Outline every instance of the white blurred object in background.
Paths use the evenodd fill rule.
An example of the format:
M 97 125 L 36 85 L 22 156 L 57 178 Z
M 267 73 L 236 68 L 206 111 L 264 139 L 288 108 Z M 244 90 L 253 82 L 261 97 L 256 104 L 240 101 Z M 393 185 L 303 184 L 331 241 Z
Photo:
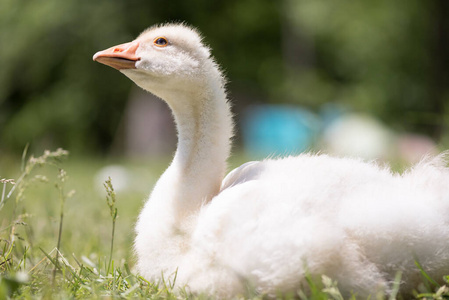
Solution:
M 322 137 L 322 144 L 324 149 L 329 153 L 341 156 L 358 157 L 369 160 L 376 159 L 384 159 L 389 156 L 393 149 L 394 137 L 393 132 L 376 119 L 368 115 L 351 113 L 343 115 L 334 121 L 325 128 Z
M 117 165 L 110 165 L 102 168 L 95 174 L 94 181 L 95 186 L 97 190 L 100 194 L 105 193 L 104 183 L 110 176 L 115 192 L 127 191 L 130 187 L 131 181 L 131 175 L 129 171 L 125 167 Z

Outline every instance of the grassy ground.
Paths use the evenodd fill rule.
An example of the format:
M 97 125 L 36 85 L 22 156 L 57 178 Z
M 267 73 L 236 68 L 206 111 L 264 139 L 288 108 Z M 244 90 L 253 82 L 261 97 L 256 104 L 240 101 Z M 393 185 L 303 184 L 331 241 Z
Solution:
M 170 282 L 154 283 L 148 282 L 133 272 L 134 260 L 132 252 L 133 226 L 141 206 L 156 180 L 169 163 L 170 157 L 156 160 L 116 161 L 70 157 L 62 149 L 54 152 L 47 152 L 36 158 L 27 154 L 22 157 L 1 157 L 0 165 L 0 299 L 11 298 L 17 299 L 120 298 L 180 299 L 196 298 L 186 292 L 174 293 Z M 306 295 L 300 292 L 295 296 L 304 299 L 342 299 L 334 282 L 324 276 L 321 282 L 309 282 L 311 294 Z M 434 292 L 419 296 L 429 299 L 449 299 L 449 291 L 443 287 L 433 286 L 428 289 Z M 238 155 L 230 164 L 236 166 L 245 160 Z M 112 176 L 112 182 L 104 184 L 108 176 Z M 423 280 L 431 286 L 431 280 Z

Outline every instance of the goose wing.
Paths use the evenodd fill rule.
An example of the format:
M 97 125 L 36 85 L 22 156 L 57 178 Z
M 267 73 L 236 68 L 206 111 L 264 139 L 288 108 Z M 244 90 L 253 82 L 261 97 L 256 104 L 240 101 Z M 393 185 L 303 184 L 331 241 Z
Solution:
M 263 163 L 260 161 L 251 161 L 241 165 L 230 172 L 228 174 L 223 180 L 221 185 L 220 192 L 228 188 L 242 183 L 247 181 L 256 179 L 261 172 L 263 168 L 262 167 Z

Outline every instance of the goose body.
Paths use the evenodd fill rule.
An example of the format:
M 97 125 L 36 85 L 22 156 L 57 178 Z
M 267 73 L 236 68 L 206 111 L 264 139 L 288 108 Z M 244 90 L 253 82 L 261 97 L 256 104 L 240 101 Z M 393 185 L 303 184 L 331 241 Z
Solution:
M 173 161 L 156 184 L 137 221 L 135 247 L 138 271 L 149 280 L 173 279 L 176 272 L 176 285 L 197 293 L 203 293 L 223 298 L 244 295 L 248 290 L 273 296 L 306 287 L 306 276 L 327 275 L 337 281 L 343 295 L 355 293 L 361 296 L 390 291 L 397 271 L 402 272 L 403 290 L 414 288 L 422 279 L 414 261 L 419 262 L 430 276 L 438 281 L 449 272 L 449 173 L 443 156 L 423 161 L 401 175 L 392 173 L 388 168 L 354 159 L 336 158 L 325 155 L 302 154 L 298 156 L 247 163 L 225 176 L 227 158 L 230 152 L 233 124 L 224 86 L 224 78 L 196 30 L 181 24 L 169 24 L 149 28 L 133 41 L 95 53 L 94 59 L 119 70 L 141 87 L 166 101 L 172 110 L 178 132 L 178 146 Z

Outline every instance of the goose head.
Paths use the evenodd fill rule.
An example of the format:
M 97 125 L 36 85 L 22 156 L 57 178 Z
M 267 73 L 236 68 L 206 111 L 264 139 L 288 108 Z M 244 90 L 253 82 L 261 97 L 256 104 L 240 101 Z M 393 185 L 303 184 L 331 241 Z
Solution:
M 118 45 L 98 52 L 93 56 L 93 60 L 115 68 L 128 77 L 142 88 L 164 99 L 173 92 L 188 93 L 199 89 L 199 85 L 206 80 L 210 67 L 210 51 L 202 42 L 201 36 L 195 29 L 179 24 L 166 25 L 151 27 L 139 35 L 134 41 Z

